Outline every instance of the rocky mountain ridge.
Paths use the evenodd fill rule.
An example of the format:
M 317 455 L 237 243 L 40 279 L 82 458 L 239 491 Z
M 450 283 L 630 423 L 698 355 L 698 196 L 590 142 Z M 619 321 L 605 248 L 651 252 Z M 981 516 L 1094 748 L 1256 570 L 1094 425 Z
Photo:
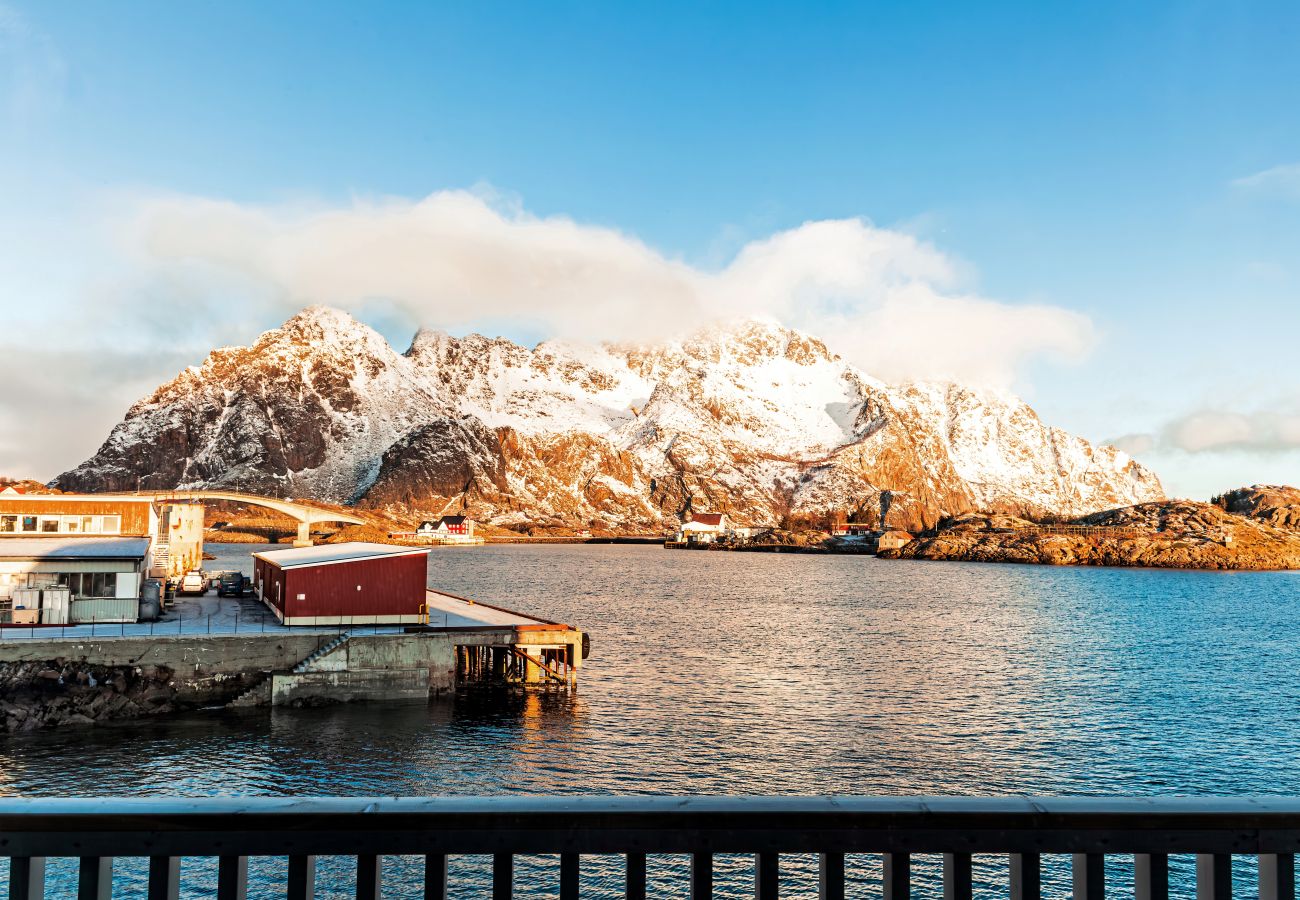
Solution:
M 550 341 L 529 349 L 503 339 L 420 330 L 405 353 L 398 353 L 377 333 L 338 310 L 311 306 L 246 347 L 221 348 L 135 404 L 93 457 L 51 483 L 62 489 L 93 490 L 223 486 L 431 515 L 464 511 L 483 521 L 513 527 L 594 527 L 623 532 L 659 531 L 690 511 L 723 511 L 739 522 L 760 525 L 836 512 L 914 531 L 934 525 L 941 517 L 981 509 L 1028 514 L 1080 514 L 1164 497 L 1156 476 L 1116 448 L 1097 446 L 1043 423 L 1021 399 L 1005 394 L 940 384 L 887 385 L 846 364 L 817 339 L 766 321 L 749 321 L 657 347 L 577 347 Z
M 1186 500 L 1155 501 L 1107 510 L 1048 526 L 1005 515 L 969 514 L 954 518 L 896 550 L 881 551 L 884 558 L 1082 565 L 1217 569 L 1300 569 L 1300 488 L 1257 484 L 1231 491 L 1209 503 Z

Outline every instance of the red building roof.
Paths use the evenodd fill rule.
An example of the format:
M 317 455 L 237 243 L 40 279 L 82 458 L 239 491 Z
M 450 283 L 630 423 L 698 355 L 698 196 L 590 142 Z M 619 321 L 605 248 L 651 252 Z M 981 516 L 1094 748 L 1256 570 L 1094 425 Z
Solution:
M 420 554 L 427 555 L 430 551 L 426 549 L 362 542 L 348 542 L 339 544 L 257 552 L 254 556 L 282 569 L 350 562 L 361 560 Z
M 721 526 L 723 517 L 723 514 L 713 513 L 692 514 L 692 521 L 696 523 L 713 526 Z

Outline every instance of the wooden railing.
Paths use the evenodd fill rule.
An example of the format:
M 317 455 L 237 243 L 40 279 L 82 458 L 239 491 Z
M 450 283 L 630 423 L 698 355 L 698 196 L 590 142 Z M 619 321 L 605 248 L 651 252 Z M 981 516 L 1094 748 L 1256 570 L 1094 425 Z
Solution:
M 453 854 L 491 855 L 490 894 L 496 900 L 513 897 L 516 854 L 557 854 L 558 885 L 530 884 L 530 890 L 568 900 L 579 897 L 582 854 L 619 854 L 624 860 L 623 897 L 647 897 L 647 854 L 689 854 L 689 895 L 697 900 L 713 896 L 714 854 L 753 854 L 753 896 L 770 900 L 783 890 L 782 854 L 818 854 L 817 891 L 822 900 L 844 900 L 847 854 L 881 854 L 884 900 L 907 900 L 914 892 L 954 900 L 973 897 L 972 854 L 998 854 L 1006 862 L 1011 900 L 1039 900 L 1044 855 L 1067 854 L 1075 900 L 1101 900 L 1105 893 L 1106 859 L 1122 856 L 1131 869 L 1137 900 L 1165 900 L 1169 894 L 1169 854 L 1196 854 L 1196 893 L 1199 900 L 1228 900 L 1232 892 L 1231 853 L 1257 856 L 1260 900 L 1294 900 L 1294 854 L 1300 844 L 1300 799 L 1098 799 L 876 798 L 496 797 L 492 798 L 0 800 L 0 844 L 9 856 L 9 897 L 42 897 L 46 857 L 78 857 L 78 898 L 109 897 L 116 855 L 149 857 L 147 896 L 152 900 L 178 898 L 191 857 L 217 857 L 216 897 L 231 900 L 246 896 L 249 856 L 287 856 L 282 878 L 268 888 L 276 896 L 312 898 L 317 856 L 355 858 L 355 896 L 374 899 L 383 895 L 384 856 L 418 856 L 424 860 L 416 884 L 400 886 L 439 900 L 448 892 L 447 857 Z M 916 854 L 942 854 L 942 878 L 926 884 L 913 878 L 912 859 Z

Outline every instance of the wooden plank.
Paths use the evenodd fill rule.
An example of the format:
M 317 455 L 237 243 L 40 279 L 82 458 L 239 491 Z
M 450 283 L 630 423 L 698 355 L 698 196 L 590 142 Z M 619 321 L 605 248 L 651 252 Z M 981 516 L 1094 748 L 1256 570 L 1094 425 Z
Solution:
M 945 853 L 943 857 L 943 900 L 972 900 L 972 859 L 970 853 Z
M 425 900 L 446 900 L 448 883 L 447 872 L 447 855 L 440 853 L 425 855 L 424 896 Z
M 1168 858 L 1167 854 L 1136 854 L 1134 858 L 1135 888 L 1135 900 L 1169 900 Z
M 293 855 L 288 858 L 287 889 L 287 900 L 312 900 L 315 896 L 315 883 L 316 857 L 309 855 Z
M 382 892 L 382 856 L 375 854 L 361 854 L 357 856 L 356 879 L 356 890 L 355 895 L 358 900 L 380 900 Z
M 884 900 L 910 900 L 910 855 L 905 853 L 885 853 L 883 857 L 883 894 Z
M 1072 855 L 1073 900 L 1104 900 L 1104 855 L 1099 853 L 1077 853 Z
M 563 853 L 560 857 L 560 900 L 579 900 L 580 866 L 580 856 L 575 853 Z
M 1036 853 L 1012 853 L 1010 857 L 1010 900 L 1041 900 L 1041 874 L 1040 855 Z
M 111 900 L 113 857 L 83 856 L 80 860 L 78 882 L 78 900 Z
M 163 856 L 150 856 L 149 861 L 148 888 L 148 900 L 178 900 L 179 896 L 180 872 L 181 857 Z
M 646 861 L 646 853 L 627 853 L 625 860 L 625 894 L 626 900 L 646 900 L 647 884 Z
M 819 900 L 845 900 L 845 856 L 841 853 L 821 853 L 819 857 Z
M 711 853 L 703 852 L 696 852 L 691 854 L 690 876 L 690 900 L 711 900 L 712 894 L 713 873 L 712 866 L 713 861 Z
M 1196 858 L 1196 883 L 1198 900 L 1230 900 L 1232 893 L 1231 854 L 1198 854 Z
M 229 855 L 219 856 L 218 867 L 218 877 L 217 900 L 246 900 L 247 894 L 247 856 Z
M 1259 880 L 1259 900 L 1295 900 L 1295 855 L 1291 853 L 1280 853 L 1278 854 L 1260 854 L 1258 858 Z
M 776 900 L 779 896 L 779 853 L 760 853 L 755 856 L 755 900 Z
M 9 873 L 9 886 L 8 897 L 12 900 L 40 900 L 44 897 L 45 877 L 45 857 L 22 857 L 16 856 L 10 858 Z
M 493 859 L 492 894 L 493 900 L 512 900 L 513 894 L 513 855 L 508 853 L 495 853 Z

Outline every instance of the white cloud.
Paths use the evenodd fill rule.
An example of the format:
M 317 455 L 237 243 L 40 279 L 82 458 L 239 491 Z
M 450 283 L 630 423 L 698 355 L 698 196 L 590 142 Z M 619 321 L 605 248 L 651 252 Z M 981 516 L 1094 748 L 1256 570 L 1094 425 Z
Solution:
M 1168 422 L 1155 433 L 1126 435 L 1109 442 L 1132 453 L 1149 452 L 1153 450 L 1173 450 L 1191 454 L 1216 453 L 1243 451 L 1259 454 L 1285 453 L 1300 450 L 1300 402 L 1283 404 L 1275 409 L 1245 412 L 1224 410 L 1200 410 L 1180 416 Z
M 1292 163 L 1275 166 L 1250 175 L 1235 179 L 1231 183 L 1234 187 L 1280 195 L 1300 199 L 1300 163 Z
M 1107 440 L 1106 443 L 1135 457 L 1142 457 L 1152 452 L 1156 447 L 1157 443 L 1154 435 L 1146 433 L 1131 433 Z
M 455 330 L 512 320 L 541 333 L 584 340 L 650 340 L 675 335 L 713 321 L 765 314 L 825 339 L 839 352 L 874 375 L 889 379 L 937 377 L 1006 385 L 1033 356 L 1078 359 L 1091 347 L 1094 332 L 1087 317 L 1056 307 L 1011 305 L 963 292 L 955 261 L 917 238 L 854 219 L 811 222 L 747 244 L 721 270 L 705 271 L 668 257 L 627 234 L 558 217 L 537 218 L 515 204 L 502 208 L 476 192 L 446 191 L 418 200 L 359 201 L 333 208 L 249 206 L 188 196 L 153 199 L 140 207 L 134 245 L 145 263 L 164 266 L 170 280 L 236 276 L 277 313 L 287 314 L 310 302 L 354 310 L 363 302 L 387 302 L 422 324 Z
M 102 196 L 89 212 L 67 216 L 64 229 L 35 237 L 21 215 L 0 218 L 0 232 L 18 240 L 21 251 L 0 262 L 0 302 L 6 305 L 9 329 L 0 336 L 0 351 L 23 375 L 0 384 L 0 431 L 16 437 L 0 441 L 0 474 L 49 478 L 91 455 L 129 404 L 216 346 L 247 342 L 312 302 L 345 308 L 401 343 L 417 325 L 523 336 L 638 342 L 674 337 L 715 322 L 751 315 L 769 316 L 817 336 L 865 371 L 882 379 L 943 378 L 1005 387 L 1031 358 L 1078 358 L 1093 342 L 1089 319 L 1058 307 L 1007 304 L 969 292 L 961 263 L 913 236 L 855 219 L 811 222 L 746 244 L 720 264 L 705 269 L 673 258 L 618 230 L 528 214 L 518 200 L 479 192 L 447 191 L 418 200 L 360 200 L 337 206 L 290 204 L 255 206 L 191 196 Z M 55 343 L 33 350 L 26 334 L 58 335 Z

